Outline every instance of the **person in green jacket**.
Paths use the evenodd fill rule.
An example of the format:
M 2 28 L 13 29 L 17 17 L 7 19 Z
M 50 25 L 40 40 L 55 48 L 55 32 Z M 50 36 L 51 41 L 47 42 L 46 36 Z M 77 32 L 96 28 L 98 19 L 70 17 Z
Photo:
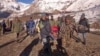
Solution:
M 19 40 L 19 36 L 21 32 L 23 29 L 22 25 L 22 21 L 18 18 L 16 17 L 13 23 L 13 31 L 16 33 L 17 37 L 17 42 Z

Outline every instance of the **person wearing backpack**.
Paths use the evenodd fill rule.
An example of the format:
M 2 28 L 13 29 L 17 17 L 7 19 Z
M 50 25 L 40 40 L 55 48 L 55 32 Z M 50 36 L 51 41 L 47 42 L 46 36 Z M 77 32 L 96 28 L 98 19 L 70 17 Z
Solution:
M 43 39 L 47 37 L 48 35 L 49 37 L 51 32 L 50 21 L 48 19 L 47 17 L 46 19 L 47 15 L 45 14 L 43 14 L 41 19 L 40 20 L 38 25 L 40 30 L 41 39 Z
M 43 48 L 44 52 L 47 51 L 50 55 L 51 50 L 50 46 L 51 48 L 50 44 L 50 40 L 51 28 L 49 19 L 47 14 L 43 14 L 41 19 L 40 20 L 38 25 L 40 30 L 40 34 L 43 45 Z
M 86 33 L 89 32 L 89 25 L 88 21 L 85 17 L 85 16 L 84 12 L 81 16 L 81 17 L 78 24 L 79 25 L 78 28 L 78 37 L 82 42 L 85 46 L 86 43 Z M 81 39 L 82 37 L 83 41 Z

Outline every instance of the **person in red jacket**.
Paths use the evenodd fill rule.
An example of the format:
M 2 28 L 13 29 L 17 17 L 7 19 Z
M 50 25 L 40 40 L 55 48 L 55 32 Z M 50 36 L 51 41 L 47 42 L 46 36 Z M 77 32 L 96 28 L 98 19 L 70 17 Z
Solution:
M 55 20 L 54 19 L 52 15 L 51 17 L 50 23 L 51 27 L 51 34 L 53 35 L 54 39 L 57 39 L 58 35 L 58 22 Z

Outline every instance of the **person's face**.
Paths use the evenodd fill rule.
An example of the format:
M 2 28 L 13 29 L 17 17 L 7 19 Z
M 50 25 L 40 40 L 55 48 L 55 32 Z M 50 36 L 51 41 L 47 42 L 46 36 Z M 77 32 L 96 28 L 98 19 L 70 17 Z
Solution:
M 55 19 L 51 18 L 52 21 Z
M 70 23 L 70 20 L 68 19 L 65 20 L 66 23 Z
M 58 21 L 62 20 L 60 19 L 62 18 L 58 17 Z
M 5 22 L 5 20 L 2 21 Z
M 82 14 L 81 19 L 84 19 L 85 17 L 85 15 L 83 15 Z
M 16 21 L 20 21 L 19 18 L 16 18 Z
M 16 21 L 19 19 L 15 18 Z
M 50 16 L 46 16 L 47 20 L 49 17 Z
M 62 18 L 63 23 L 65 20 L 65 18 Z
M 42 20 L 46 20 L 46 16 L 44 16 L 43 15 Z
M 31 20 L 32 20 L 32 18 L 28 19 Z
M 53 18 L 53 16 L 50 17 Z

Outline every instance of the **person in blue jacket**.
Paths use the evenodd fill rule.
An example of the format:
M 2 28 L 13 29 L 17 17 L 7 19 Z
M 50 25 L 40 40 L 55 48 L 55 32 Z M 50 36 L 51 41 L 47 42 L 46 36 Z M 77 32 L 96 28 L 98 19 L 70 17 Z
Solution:
M 31 16 L 30 19 L 26 22 L 27 34 L 29 35 L 33 35 L 34 31 L 35 23 L 33 19 L 32 18 Z

